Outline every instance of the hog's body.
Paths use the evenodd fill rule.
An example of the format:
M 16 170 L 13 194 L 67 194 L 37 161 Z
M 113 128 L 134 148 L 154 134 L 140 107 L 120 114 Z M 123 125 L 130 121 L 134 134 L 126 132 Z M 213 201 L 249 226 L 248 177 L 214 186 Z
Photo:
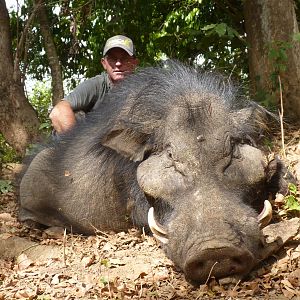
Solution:
M 132 226 L 148 227 L 147 216 L 149 208 L 153 206 L 160 230 L 153 232 L 164 244 L 165 253 L 184 271 L 187 278 L 194 282 L 203 282 L 210 275 L 220 278 L 231 276 L 241 277 L 248 273 L 260 258 L 263 245 L 256 212 L 251 206 L 254 201 L 259 199 L 266 188 L 266 166 L 262 152 L 250 144 L 255 135 L 256 108 L 245 108 L 245 102 L 238 98 L 232 85 L 221 78 L 208 74 L 199 74 L 194 70 L 173 62 L 168 68 L 148 68 L 130 77 L 117 87 L 107 96 L 106 101 L 70 134 L 62 138 L 60 142 L 39 153 L 32 162 L 21 182 L 20 197 L 20 220 L 32 220 L 50 226 L 62 226 L 86 234 L 93 234 L 96 230 L 124 230 Z

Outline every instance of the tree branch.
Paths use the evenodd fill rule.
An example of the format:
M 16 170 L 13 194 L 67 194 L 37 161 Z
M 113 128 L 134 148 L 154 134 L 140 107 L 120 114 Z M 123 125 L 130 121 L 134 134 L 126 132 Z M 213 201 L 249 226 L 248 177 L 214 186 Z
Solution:
M 34 7 L 25 25 L 24 30 L 23 30 L 16 49 L 14 60 L 14 69 L 13 76 L 14 80 L 19 79 L 17 78 L 21 79 L 20 68 L 20 62 L 26 50 L 24 45 L 26 44 L 28 34 L 31 26 L 35 17 L 38 7 Z
M 60 64 L 60 60 L 57 53 L 52 33 L 50 30 L 50 26 L 47 14 L 47 12 L 44 0 L 34 0 L 34 7 L 38 9 L 38 19 L 40 26 L 41 31 L 44 41 L 44 46 L 45 50 L 49 63 L 49 68 L 50 66 L 52 81 L 51 79 L 52 91 L 52 101 L 53 105 L 54 105 L 63 98 L 64 94 L 63 89 L 63 84 L 62 73 Z

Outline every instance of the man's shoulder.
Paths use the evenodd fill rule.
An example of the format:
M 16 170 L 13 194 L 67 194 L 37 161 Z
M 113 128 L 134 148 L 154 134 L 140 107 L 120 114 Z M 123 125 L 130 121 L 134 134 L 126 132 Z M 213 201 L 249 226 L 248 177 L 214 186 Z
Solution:
M 87 80 L 87 81 L 96 82 L 107 82 L 109 81 L 108 76 L 106 72 L 102 72 L 102 73 L 88 79 Z
M 75 90 L 81 89 L 85 89 L 98 91 L 104 89 L 109 89 L 110 85 L 109 79 L 107 74 L 104 72 L 102 73 L 97 75 L 93 77 L 87 79 L 77 86 Z

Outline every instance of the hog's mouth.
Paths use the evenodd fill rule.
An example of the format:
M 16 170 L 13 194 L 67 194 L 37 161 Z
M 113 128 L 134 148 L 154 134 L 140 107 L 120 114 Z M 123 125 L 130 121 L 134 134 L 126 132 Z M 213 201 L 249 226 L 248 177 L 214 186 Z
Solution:
M 156 221 L 153 207 L 151 207 L 148 212 L 148 224 L 152 233 L 155 238 L 164 244 L 168 244 L 168 234 L 166 228 Z M 272 207 L 269 201 L 265 199 L 264 203 L 264 207 L 260 214 L 258 215 L 257 220 L 260 226 L 260 228 L 263 228 L 268 225 L 272 218 Z
M 245 278 L 255 266 L 281 248 L 284 243 L 296 235 L 300 230 L 300 218 L 283 221 L 279 223 L 268 225 L 266 224 L 272 219 L 272 208 L 269 201 L 265 201 L 263 210 L 257 218 L 259 224 L 263 235 L 263 247 L 254 255 L 252 252 L 245 248 L 230 244 L 217 243 L 201 250 L 196 256 L 187 254 L 187 258 L 182 268 L 185 274 L 186 279 L 193 284 L 206 283 L 211 278 L 217 278 L 221 284 L 235 283 Z M 168 231 L 165 226 L 156 221 L 153 206 L 148 211 L 148 220 L 149 226 L 155 238 L 165 245 L 169 243 Z

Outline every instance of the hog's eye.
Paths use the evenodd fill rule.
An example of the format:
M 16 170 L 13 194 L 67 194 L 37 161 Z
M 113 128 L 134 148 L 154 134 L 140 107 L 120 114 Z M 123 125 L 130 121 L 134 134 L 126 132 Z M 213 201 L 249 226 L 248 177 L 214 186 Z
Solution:
M 173 156 L 171 148 L 168 148 L 167 150 L 167 154 L 170 159 L 174 158 L 173 157 Z
M 234 158 L 239 159 L 241 156 L 240 149 L 240 145 L 236 144 L 233 145 L 232 155 Z
M 166 154 L 168 158 L 173 160 L 174 156 L 173 157 L 173 152 L 172 145 L 168 144 L 166 148 L 165 147 L 166 153 Z
M 144 152 L 143 160 L 145 160 L 149 158 L 151 156 L 152 152 L 151 150 L 148 150 Z

